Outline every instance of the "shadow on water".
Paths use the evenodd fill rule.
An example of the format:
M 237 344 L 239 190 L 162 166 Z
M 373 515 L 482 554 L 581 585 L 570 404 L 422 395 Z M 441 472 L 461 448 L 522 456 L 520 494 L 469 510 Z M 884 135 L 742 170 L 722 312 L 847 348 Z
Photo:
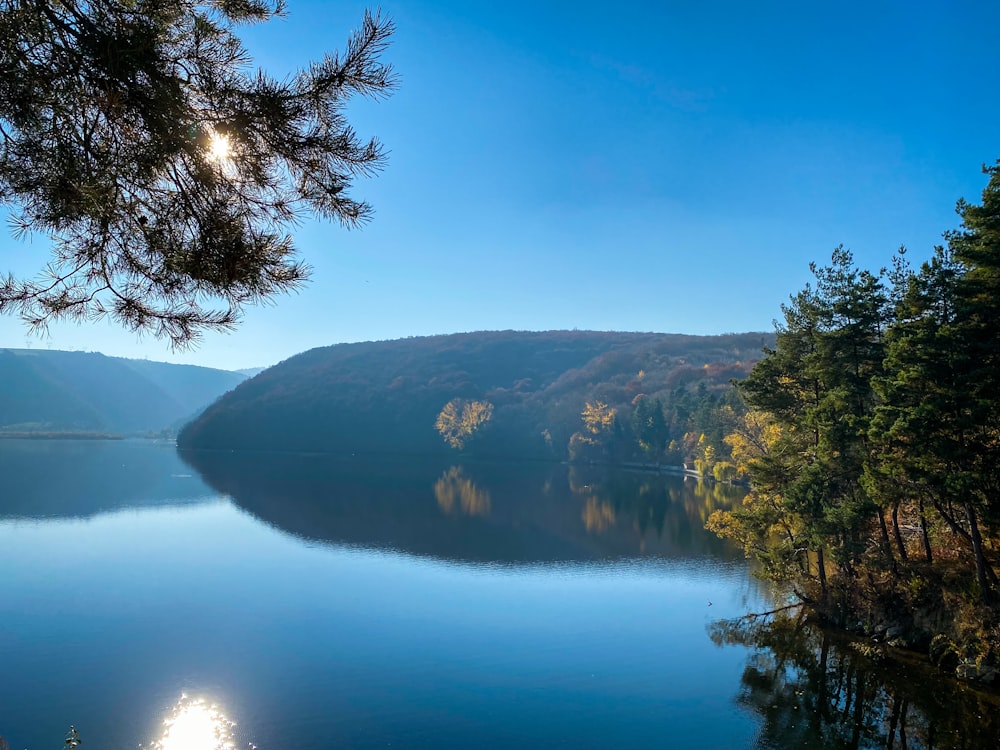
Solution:
M 0 474 L 3 478 L 3 490 L 0 494 L 0 519 L 16 519 L 87 518 L 95 515 L 130 508 L 188 504 L 210 499 L 211 492 L 180 460 L 173 446 L 145 441 L 112 441 L 16 440 L 0 440 Z
M 1000 746 L 1000 696 L 979 692 L 959 685 L 928 665 L 906 655 L 886 656 L 872 644 L 853 640 L 821 628 L 804 610 L 770 617 L 751 617 L 715 622 L 709 628 L 709 636 L 718 645 L 738 645 L 751 649 L 742 677 L 737 703 L 758 716 L 763 722 L 754 747 L 764 750 L 791 748 L 873 750 L 877 748 L 908 750 L 993 750 Z
M 428 459 L 337 457 L 326 455 L 189 452 L 182 456 L 212 488 L 231 497 L 235 504 L 273 527 L 306 539 L 341 545 L 394 549 L 411 554 L 465 562 L 504 564 L 587 561 L 632 557 L 741 559 L 738 552 L 703 529 L 706 517 L 715 507 L 727 507 L 743 495 L 741 490 L 670 477 L 550 464 L 474 463 L 450 464 Z

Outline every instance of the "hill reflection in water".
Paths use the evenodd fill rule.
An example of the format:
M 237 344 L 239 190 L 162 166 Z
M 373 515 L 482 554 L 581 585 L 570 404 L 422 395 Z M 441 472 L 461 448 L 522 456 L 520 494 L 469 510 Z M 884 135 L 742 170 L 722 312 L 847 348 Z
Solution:
M 187 504 L 211 500 L 211 492 L 179 458 L 173 445 L 139 440 L 112 441 L 90 440 L 28 440 L 4 439 L 0 442 L 0 474 L 3 478 L 3 491 L 0 495 L 0 519 L 34 519 L 85 518 L 129 508 Z
M 704 529 L 705 519 L 714 508 L 727 507 L 742 498 L 742 489 L 665 476 L 548 464 L 474 463 L 453 464 L 409 458 L 367 458 L 298 454 L 184 452 L 182 457 L 216 490 L 231 497 L 238 506 L 272 526 L 302 538 L 334 544 L 398 550 L 410 554 L 466 562 L 504 564 L 586 561 L 632 557 L 743 559 L 740 553 Z

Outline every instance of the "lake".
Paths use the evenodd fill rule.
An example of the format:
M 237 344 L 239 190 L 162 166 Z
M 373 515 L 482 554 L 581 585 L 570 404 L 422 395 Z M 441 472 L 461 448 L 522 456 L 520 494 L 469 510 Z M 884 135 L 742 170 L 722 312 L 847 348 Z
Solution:
M 773 607 L 774 597 L 752 575 L 742 553 L 703 530 L 709 512 L 740 502 L 742 490 L 688 479 L 547 464 L 454 463 L 431 459 L 213 453 L 179 456 L 173 446 L 142 442 L 0 441 L 0 732 L 15 750 L 57 748 L 72 723 L 88 748 L 288 748 L 563 748 L 940 747 L 1000 747 L 996 696 L 963 689 L 917 663 L 899 665 L 824 632 L 796 609 L 774 618 L 741 618 Z

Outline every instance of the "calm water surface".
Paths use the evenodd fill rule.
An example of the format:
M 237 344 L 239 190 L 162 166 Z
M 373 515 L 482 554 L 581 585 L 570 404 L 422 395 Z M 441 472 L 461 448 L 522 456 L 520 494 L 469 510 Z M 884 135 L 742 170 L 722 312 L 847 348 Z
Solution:
M 14 750 L 56 748 L 73 723 L 89 748 L 220 748 L 290 749 L 507 747 L 640 748 L 843 747 L 884 747 L 890 731 L 898 744 L 900 717 L 908 747 L 997 747 L 991 698 L 936 688 L 939 706 L 905 686 L 925 684 L 925 674 L 894 676 L 794 617 L 763 623 L 735 619 L 770 605 L 738 552 L 702 530 L 708 513 L 739 500 L 739 492 L 686 480 L 552 466 L 223 454 L 177 455 L 173 447 L 146 443 L 0 442 L 0 731 Z

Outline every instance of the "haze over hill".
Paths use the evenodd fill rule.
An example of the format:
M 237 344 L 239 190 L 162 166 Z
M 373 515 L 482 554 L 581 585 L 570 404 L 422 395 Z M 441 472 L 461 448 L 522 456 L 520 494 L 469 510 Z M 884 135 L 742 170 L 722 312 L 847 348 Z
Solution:
M 581 428 L 581 412 L 588 403 L 603 403 L 618 416 L 615 429 L 628 430 L 628 417 L 645 397 L 665 408 L 669 401 L 676 408 L 665 416 L 679 439 L 693 410 L 716 401 L 730 391 L 730 379 L 743 377 L 773 335 L 764 333 L 729 334 L 718 336 L 577 331 L 525 332 L 502 331 L 459 334 L 331 346 L 302 353 L 263 372 L 220 399 L 180 433 L 178 443 L 182 448 L 291 450 L 306 451 L 443 453 L 451 450 L 434 427 L 441 410 L 452 400 L 489 402 L 491 419 L 464 448 L 488 457 L 566 458 L 571 437 Z M 670 441 L 669 424 L 661 432 L 664 450 Z
M 0 348 L 0 432 L 104 432 L 124 434 L 140 434 L 178 428 L 183 421 L 191 418 L 222 394 L 246 379 L 242 374 L 203 367 L 109 357 L 99 353 Z

